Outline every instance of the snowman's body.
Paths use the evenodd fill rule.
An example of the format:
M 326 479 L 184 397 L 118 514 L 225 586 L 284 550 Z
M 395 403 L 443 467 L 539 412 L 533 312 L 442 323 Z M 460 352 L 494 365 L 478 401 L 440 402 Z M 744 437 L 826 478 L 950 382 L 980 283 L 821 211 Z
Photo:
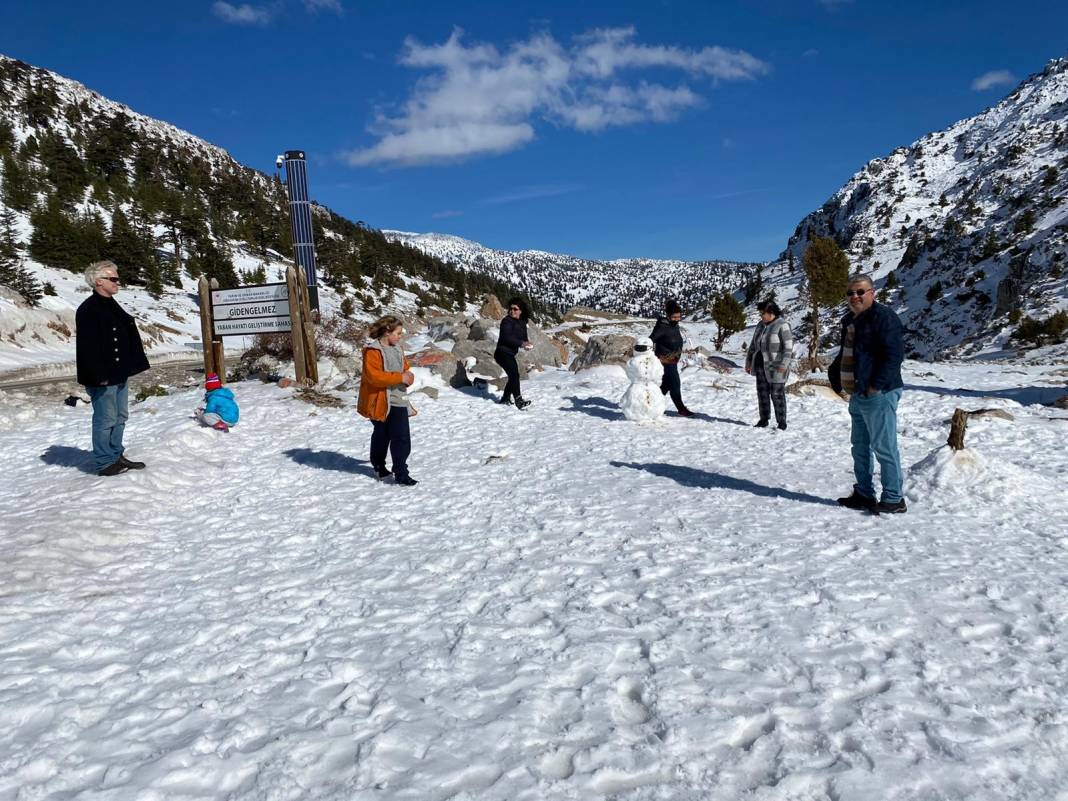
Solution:
M 647 338 L 641 338 L 636 342 L 634 355 L 625 366 L 626 375 L 631 382 L 621 400 L 622 412 L 627 419 L 637 422 L 646 422 L 662 420 L 666 408 L 664 395 L 660 388 L 663 377 L 663 366 L 654 353 L 652 341 Z

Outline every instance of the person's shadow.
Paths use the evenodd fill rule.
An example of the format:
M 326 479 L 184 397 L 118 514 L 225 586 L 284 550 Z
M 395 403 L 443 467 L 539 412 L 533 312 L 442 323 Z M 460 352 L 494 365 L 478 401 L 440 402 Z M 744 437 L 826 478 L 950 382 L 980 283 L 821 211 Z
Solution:
M 757 496 L 811 503 L 821 505 L 837 507 L 836 502 L 829 499 L 776 487 L 770 487 L 748 480 L 690 467 L 663 463 L 634 463 L 611 461 L 612 466 L 646 471 L 658 476 L 671 479 L 685 486 L 706 489 L 725 489 L 748 492 Z
M 703 412 L 693 412 L 689 419 L 738 425 L 748 427 L 749 424 L 739 420 L 714 416 Z M 670 417 L 683 417 L 677 411 L 669 410 L 665 414 Z
M 618 404 L 602 397 L 580 398 L 576 396 L 567 396 L 562 399 L 568 401 L 573 405 L 569 407 L 560 407 L 560 411 L 573 412 L 580 412 L 592 416 L 614 421 L 625 419 Z
M 323 451 L 306 448 L 294 448 L 284 452 L 284 454 L 300 465 L 319 469 L 336 471 L 357 474 L 369 472 L 370 463 L 365 460 L 357 459 L 334 451 Z
M 77 447 L 58 445 L 51 445 L 39 458 L 47 464 L 62 467 L 77 469 L 84 473 L 93 474 L 97 472 L 94 465 L 92 452 Z

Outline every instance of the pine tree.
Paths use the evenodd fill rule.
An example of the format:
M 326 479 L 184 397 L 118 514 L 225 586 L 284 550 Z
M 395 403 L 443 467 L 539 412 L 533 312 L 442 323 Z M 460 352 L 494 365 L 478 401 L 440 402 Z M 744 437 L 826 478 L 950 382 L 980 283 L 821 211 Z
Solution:
M 745 329 L 745 318 L 744 307 L 728 292 L 723 292 L 714 300 L 711 311 L 712 317 L 718 328 L 716 339 L 716 349 L 721 350 L 724 342 L 731 335 Z
M 4 205 L 19 211 L 29 211 L 35 202 L 36 190 L 31 172 L 18 158 L 5 154 L 0 162 L 3 172 L 3 190 L 1 195 Z
M 997 255 L 1000 250 L 1000 245 L 996 234 L 994 230 L 990 229 L 980 252 L 980 260 L 985 260 Z
M 838 304 L 845 288 L 849 272 L 848 258 L 835 241 L 830 238 L 815 236 L 804 253 L 804 268 L 807 280 L 806 292 L 811 311 L 812 332 L 809 351 L 812 370 L 818 369 L 818 348 L 820 335 L 819 314 L 821 308 L 828 308 Z
M 23 263 L 20 263 L 17 268 L 16 282 L 13 288 L 25 299 L 30 306 L 38 306 L 43 294 L 40 284 L 35 277 Z
M 141 237 L 131 224 L 122 207 L 117 207 L 113 213 L 110 233 L 107 244 L 108 257 L 118 266 L 124 282 L 128 284 L 143 284 L 143 272 L 145 265 L 152 259 L 152 249 Z
M 0 284 L 13 288 L 17 286 L 18 276 L 19 256 L 15 231 L 16 216 L 14 212 L 4 207 L 0 213 Z

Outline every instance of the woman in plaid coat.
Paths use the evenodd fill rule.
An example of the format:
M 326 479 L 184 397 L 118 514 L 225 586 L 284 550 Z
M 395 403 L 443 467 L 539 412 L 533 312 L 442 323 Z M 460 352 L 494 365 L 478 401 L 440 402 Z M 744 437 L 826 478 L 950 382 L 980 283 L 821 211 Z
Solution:
M 792 361 L 793 341 L 791 330 L 781 316 L 781 310 L 775 302 L 769 301 L 757 305 L 761 315 L 761 321 L 758 325 L 747 353 L 745 369 L 747 373 L 756 375 L 759 415 L 756 427 L 768 427 L 771 409 L 773 404 L 778 429 L 783 430 L 787 429 L 785 386 Z

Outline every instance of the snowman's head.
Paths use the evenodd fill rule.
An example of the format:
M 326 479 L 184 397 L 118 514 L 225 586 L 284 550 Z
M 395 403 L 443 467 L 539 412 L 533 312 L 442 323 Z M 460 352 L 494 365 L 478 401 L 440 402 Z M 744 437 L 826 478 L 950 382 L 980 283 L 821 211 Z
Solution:
M 634 346 L 635 354 L 648 352 L 654 348 L 654 344 L 649 337 L 642 337 L 637 339 Z

